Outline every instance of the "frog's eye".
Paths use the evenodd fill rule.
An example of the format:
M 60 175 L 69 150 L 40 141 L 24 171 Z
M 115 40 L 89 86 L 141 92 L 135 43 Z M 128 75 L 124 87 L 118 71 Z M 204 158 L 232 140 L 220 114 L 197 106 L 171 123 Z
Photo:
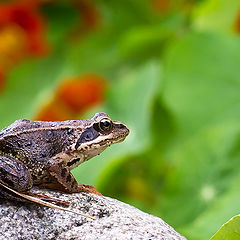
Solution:
M 99 129 L 99 130 L 103 132 L 108 131 L 110 131 L 112 128 L 112 121 L 110 119 L 106 118 L 105 118 L 101 120 L 100 121 L 98 125 Z

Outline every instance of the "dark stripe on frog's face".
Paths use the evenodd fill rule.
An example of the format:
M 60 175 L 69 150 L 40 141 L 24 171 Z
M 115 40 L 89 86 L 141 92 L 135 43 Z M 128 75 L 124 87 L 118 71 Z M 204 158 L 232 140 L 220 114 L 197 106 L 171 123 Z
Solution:
M 76 151 L 82 143 L 89 142 L 95 139 L 100 135 L 98 131 L 95 130 L 93 126 L 92 126 L 88 128 L 82 133 L 75 146 Z

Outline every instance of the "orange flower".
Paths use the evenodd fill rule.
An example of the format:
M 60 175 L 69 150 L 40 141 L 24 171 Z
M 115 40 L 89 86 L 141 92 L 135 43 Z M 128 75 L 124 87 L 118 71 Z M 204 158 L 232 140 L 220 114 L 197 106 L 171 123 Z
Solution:
M 79 40 L 79 36 L 80 37 L 84 36 L 87 33 L 95 29 L 100 25 L 101 19 L 100 13 L 96 7 L 96 3 L 93 2 L 95 1 L 89 0 L 73 0 L 71 1 L 73 5 L 77 10 L 79 14 L 78 21 L 79 23 L 75 26 L 77 26 L 72 32 L 71 38 L 74 40 Z
M 73 119 L 77 118 L 82 114 L 88 109 L 94 106 L 101 104 L 104 99 L 104 95 L 106 88 L 106 81 L 98 75 L 89 74 L 80 77 L 72 78 L 68 79 L 61 84 L 57 90 L 55 95 L 51 101 L 44 107 L 40 111 L 35 118 L 37 120 L 62 120 Z
M 27 52 L 36 55 L 43 55 L 47 52 L 48 48 L 47 42 L 45 38 L 45 27 L 46 29 L 45 23 L 38 10 L 39 4 L 40 6 L 41 1 L 33 0 L 25 0 L 21 1 L 4 2 L 0 3 L 0 26 L 2 27 L 11 26 L 15 25 L 22 29 L 25 34 L 26 38 Z
M 10 71 L 12 67 L 20 61 L 30 56 L 40 56 L 45 55 L 48 51 L 48 46 L 47 42 L 45 38 L 45 24 L 39 12 L 38 11 L 38 7 L 41 2 L 40 0 L 21 0 L 23 1 L 0 2 L 0 74 L 1 83 L 0 88 L 1 90 L 4 84 L 4 79 L 3 75 L 7 75 L 8 71 Z
M 81 77 L 69 79 L 62 84 L 59 88 L 57 92 L 57 97 L 60 99 L 71 109 L 77 113 L 83 111 L 90 106 L 97 104 L 103 100 L 103 91 L 105 87 L 105 82 L 103 79 L 96 75 L 90 75 L 90 74 Z
M 96 8 L 95 4 L 93 4 L 93 1 L 85 0 L 81 0 L 79 1 L 74 1 L 74 4 L 81 14 L 82 17 L 84 22 L 85 27 L 89 29 L 95 28 L 99 24 L 100 20 L 100 15 Z
M 154 11 L 159 13 L 164 14 L 168 12 L 170 8 L 171 2 L 171 0 L 152 0 L 152 7 Z
M 234 28 L 237 33 L 240 33 L 240 8 L 238 11 L 234 25 Z

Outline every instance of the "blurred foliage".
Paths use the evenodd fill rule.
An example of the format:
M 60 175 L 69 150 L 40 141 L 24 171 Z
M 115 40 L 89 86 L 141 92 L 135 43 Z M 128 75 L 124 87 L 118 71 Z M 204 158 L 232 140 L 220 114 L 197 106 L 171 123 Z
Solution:
M 60 120 L 90 117 L 97 111 L 105 111 L 114 119 L 122 121 L 129 126 L 131 133 L 124 143 L 115 145 L 90 161 L 72 171 L 79 182 L 95 185 L 103 194 L 122 200 L 160 217 L 189 239 L 197 240 L 208 239 L 219 229 L 221 225 L 233 216 L 239 214 L 240 204 L 239 175 L 240 161 L 240 86 L 239 73 L 240 51 L 240 5 L 239 1 L 207 0 L 124 0 L 120 1 L 84 0 L 60 1 L 42 0 L 0 1 L 0 124 L 2 128 L 20 118 L 28 118 L 38 120 Z M 234 218 L 220 229 L 213 239 L 231 239 L 232 229 L 239 227 L 239 220 Z

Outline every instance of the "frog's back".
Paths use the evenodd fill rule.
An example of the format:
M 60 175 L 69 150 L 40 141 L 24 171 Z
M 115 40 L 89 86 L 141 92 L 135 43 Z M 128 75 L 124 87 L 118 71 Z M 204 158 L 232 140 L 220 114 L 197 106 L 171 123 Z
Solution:
M 24 130 L 31 129 L 32 127 L 32 121 L 25 119 L 19 119 L 21 120 L 16 120 L 15 122 L 8 126 L 4 128 L 0 131 L 0 142 L 2 137 L 3 139 L 5 136 L 15 134 Z
M 45 157 L 49 158 L 60 152 L 63 152 L 67 150 L 66 148 L 70 146 L 73 142 L 75 138 L 75 134 L 78 134 L 81 129 L 82 121 L 80 120 L 61 121 L 61 122 L 54 121 L 50 122 L 44 121 L 32 121 L 24 119 L 20 119 L 22 120 L 17 120 L 12 124 L 0 131 L 0 151 L 6 153 L 10 153 L 14 155 L 19 154 L 28 158 L 32 158 L 34 157 L 40 159 Z
M 33 121 L 25 119 L 18 119 L 20 120 L 16 120 L 15 122 L 1 130 L 0 133 L 0 140 L 1 142 L 1 138 L 8 137 L 6 136 L 20 134 L 24 132 L 30 130 L 34 130 L 32 131 L 39 129 L 45 130 L 52 129 L 58 127 L 66 127 L 66 128 L 75 126 L 75 127 L 79 129 L 81 127 L 79 126 L 84 126 L 84 122 L 88 123 L 88 120 L 77 120 L 57 121 Z

